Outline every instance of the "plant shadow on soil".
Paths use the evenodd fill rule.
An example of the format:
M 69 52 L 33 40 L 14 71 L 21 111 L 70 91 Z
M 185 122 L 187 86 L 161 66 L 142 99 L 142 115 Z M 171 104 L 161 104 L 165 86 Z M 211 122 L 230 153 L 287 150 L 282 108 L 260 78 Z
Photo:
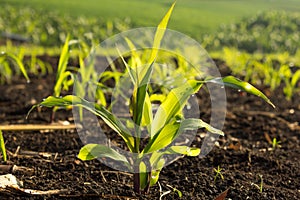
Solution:
M 176 161 L 163 169 L 159 181 L 163 191 L 173 190 L 168 185 L 181 191 L 184 199 L 213 199 L 228 188 L 230 189 L 226 198 L 237 199 L 300 199 L 300 131 L 299 127 L 300 111 L 300 97 L 297 93 L 290 102 L 285 100 L 280 88 L 272 93 L 266 88 L 260 87 L 271 99 L 277 108 L 273 109 L 259 98 L 232 90 L 227 90 L 227 114 L 224 128 L 225 136 L 219 138 L 218 143 L 208 155 L 203 158 L 193 157 L 185 157 Z M 132 175 L 114 170 L 104 165 L 98 160 L 84 162 L 75 157 L 83 145 L 75 129 L 43 132 L 39 131 L 8 131 L 4 132 L 9 163 L 33 169 L 29 171 L 15 172 L 14 174 L 23 184 L 23 188 L 27 188 L 46 191 L 56 189 L 65 190 L 63 194 L 46 196 L 21 195 L 6 193 L 0 193 L 0 199 L 138 199 L 160 199 L 160 189 L 158 185 L 152 187 L 149 194 L 138 196 L 134 194 L 132 186 Z M 23 78 L 15 77 L 10 84 L 0 85 L 0 117 L 1 125 L 8 124 L 44 124 L 49 123 L 51 109 L 34 110 L 27 121 L 24 117 L 33 104 L 40 102 L 44 98 L 51 95 L 56 75 L 48 75 L 40 78 L 33 77 L 28 85 Z M 199 96 L 201 116 L 205 121 L 209 121 L 209 110 L 210 100 L 203 97 L 207 96 L 206 90 L 201 90 Z M 72 120 L 72 111 L 57 111 L 56 120 Z M 271 139 L 275 138 L 280 141 L 281 148 L 271 149 L 272 145 L 268 142 L 267 135 Z M 219 178 L 214 181 L 215 172 L 213 168 L 222 167 L 223 180 Z M 228 69 L 221 62 L 217 62 L 223 75 L 230 73 Z M 179 199 L 177 192 L 171 192 L 162 199 Z M 198 147 L 202 139 L 199 133 L 192 144 Z M 258 189 L 261 174 L 263 182 L 262 193 Z M 41 154 L 27 155 L 27 151 L 38 152 Z M 13 154 L 19 146 L 19 154 Z M 47 151 L 47 155 L 40 153 Z

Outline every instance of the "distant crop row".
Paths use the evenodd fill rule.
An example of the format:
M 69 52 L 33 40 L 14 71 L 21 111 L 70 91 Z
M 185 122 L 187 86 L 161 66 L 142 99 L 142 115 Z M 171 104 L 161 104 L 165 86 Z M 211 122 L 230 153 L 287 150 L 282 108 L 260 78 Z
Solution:
M 118 19 L 111 21 L 106 21 L 100 18 L 88 18 L 80 16 L 75 18 L 65 15 L 60 15 L 54 12 L 45 13 L 31 8 L 24 8 L 20 9 L 7 5 L 1 6 L 0 19 L 0 36 L 6 38 L 10 38 L 22 41 L 27 41 L 36 44 L 46 46 L 59 46 L 65 42 L 68 33 L 76 38 L 89 37 L 97 38 L 99 40 L 103 40 L 114 34 L 128 29 L 130 25 L 129 19 L 122 20 Z
M 215 58 L 223 60 L 230 69 L 234 75 L 241 76 L 246 80 L 256 85 L 262 85 L 269 86 L 271 90 L 274 90 L 282 85 L 283 87 L 283 92 L 287 99 L 291 100 L 294 94 L 300 92 L 300 69 L 299 65 L 300 61 L 300 51 L 292 58 L 288 52 L 280 53 L 268 54 L 254 53 L 250 54 L 246 52 L 238 50 L 234 48 L 224 48 L 223 50 L 218 52 L 214 57 Z
M 116 19 L 112 21 L 106 21 L 102 18 L 80 17 L 75 18 L 67 15 L 62 15 L 55 12 L 47 12 L 47 14 L 32 8 L 24 8 L 20 9 L 7 5 L 1 7 L 0 18 L 0 37 L 12 38 L 16 37 L 23 41 L 27 41 L 38 45 L 49 46 L 59 46 L 64 43 L 67 33 L 76 38 L 92 38 L 102 41 L 112 35 L 130 29 L 132 26 L 130 19 Z M 247 18 L 236 24 L 232 24 L 222 25 L 216 33 L 203 36 L 201 41 L 204 47 L 209 51 L 216 50 L 221 50 L 224 46 L 229 47 L 234 47 L 241 50 L 244 50 L 250 53 L 257 52 L 266 53 L 279 52 L 283 52 L 287 51 L 291 54 L 295 54 L 300 46 L 300 15 L 296 13 L 289 13 L 277 11 L 270 11 L 257 14 L 251 18 Z
M 215 34 L 204 36 L 204 45 L 207 49 L 212 50 L 220 49 L 226 46 L 234 47 L 251 53 L 258 51 L 264 53 L 279 52 L 283 52 L 287 51 L 291 54 L 295 54 L 300 46 L 300 15 L 296 13 L 290 13 L 275 11 L 271 11 L 269 12 L 261 13 L 251 18 L 248 18 L 236 24 L 222 25 Z

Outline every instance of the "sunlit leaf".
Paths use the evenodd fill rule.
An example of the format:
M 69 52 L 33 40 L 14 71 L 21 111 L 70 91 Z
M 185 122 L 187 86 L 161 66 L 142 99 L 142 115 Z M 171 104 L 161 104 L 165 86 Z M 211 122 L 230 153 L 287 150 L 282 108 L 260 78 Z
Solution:
M 13 54 L 8 52 L 3 53 L 5 54 L 0 54 L 0 56 L 6 56 L 15 62 L 16 62 L 17 65 L 20 69 L 25 78 L 26 78 L 27 82 L 31 81 L 30 80 L 27 73 L 24 65 L 23 64 L 22 60 Z
M 213 127 L 208 124 L 200 119 L 183 119 L 182 121 L 174 123 L 175 124 L 168 124 L 163 127 L 162 130 L 151 139 L 143 151 L 143 153 L 148 153 L 159 150 L 164 148 L 170 144 L 182 133 L 187 130 L 196 130 L 200 128 L 204 128 L 208 130 L 210 132 L 215 134 L 224 135 L 224 133 L 220 130 Z
M 161 21 L 157 28 L 156 33 L 154 39 L 153 46 L 151 54 L 149 61 L 149 63 L 153 63 L 156 58 L 158 51 L 160 47 L 161 42 L 164 35 L 170 18 L 176 2 L 174 2 L 166 14 Z
M 190 156 L 198 156 L 200 154 L 200 150 L 199 148 L 195 148 L 186 146 L 173 146 L 169 148 L 168 149 L 166 152 L 163 153 L 168 154 L 180 154 Z
M 167 95 L 161 94 L 151 94 L 150 97 L 151 102 L 155 101 L 162 102 L 165 100 L 166 96 Z
M 170 91 L 165 100 L 159 107 L 156 113 L 153 121 L 151 125 L 151 133 L 150 137 L 152 138 L 157 134 L 159 130 L 163 128 L 169 121 L 171 119 L 180 111 L 182 110 L 190 96 L 199 90 L 202 85 L 203 84 L 196 81 L 188 81 L 181 86 Z
M 180 123 L 175 123 L 177 124 L 168 124 L 163 127 L 161 131 L 152 138 L 144 149 L 143 152 L 144 153 L 150 153 L 154 151 L 159 150 L 165 147 L 171 143 L 177 134 L 178 131 L 180 126 Z
M 57 97 L 60 96 L 61 91 L 61 87 L 64 82 L 65 80 L 66 82 L 66 75 L 65 73 L 66 71 L 69 58 L 69 42 L 70 36 L 68 35 L 66 39 L 60 55 L 60 57 L 57 70 L 56 78 L 56 82 L 54 88 L 54 93 L 53 95 Z
M 300 70 L 297 70 L 293 75 L 291 81 L 292 88 L 293 87 L 295 87 L 297 83 L 300 79 Z
M 39 104 L 32 107 L 28 114 L 36 107 L 39 106 L 52 107 L 56 106 L 58 107 L 73 106 L 82 107 L 88 110 L 94 114 L 102 118 L 102 119 L 106 124 L 120 135 L 124 140 L 130 150 L 133 151 L 133 138 L 130 133 L 128 129 L 124 125 L 116 116 L 111 113 L 103 106 L 95 103 L 89 102 L 79 97 L 72 95 L 68 95 L 64 97 L 56 97 L 50 96 L 43 101 Z
M 246 92 L 257 96 L 260 97 L 268 103 L 273 107 L 275 108 L 275 105 L 260 91 L 256 88 L 250 84 L 232 76 L 227 76 L 223 78 L 215 78 L 205 81 L 208 82 L 209 82 L 227 86 L 241 90 Z
M 147 186 L 148 182 L 148 178 L 147 167 L 145 163 L 143 162 L 141 162 L 140 165 L 140 188 L 143 189 Z
M 113 149 L 104 145 L 96 144 L 88 144 L 81 148 L 81 149 L 78 155 L 78 158 L 82 160 L 92 160 L 96 158 L 110 158 L 116 161 L 121 161 L 129 165 L 129 164 L 125 156 L 122 155 Z
M 153 170 L 151 173 L 150 182 L 150 186 L 152 186 L 156 184 L 159 178 L 160 171 L 161 171 L 165 164 L 165 160 L 160 158 L 159 159 L 155 164 L 155 166 L 152 165 L 152 168 L 156 170 Z

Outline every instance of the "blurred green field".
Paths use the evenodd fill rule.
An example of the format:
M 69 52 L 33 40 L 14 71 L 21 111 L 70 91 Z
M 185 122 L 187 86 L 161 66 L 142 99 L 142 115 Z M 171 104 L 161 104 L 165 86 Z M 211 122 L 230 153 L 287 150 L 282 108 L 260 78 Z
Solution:
M 201 35 L 214 32 L 222 24 L 228 24 L 237 22 L 244 18 L 252 16 L 259 12 L 271 10 L 284 10 L 290 12 L 300 12 L 300 0 L 223 0 L 178 0 L 170 24 L 169 28 L 188 34 L 193 37 L 199 39 Z M 132 21 L 133 27 L 148 26 L 156 26 L 165 12 L 174 0 L 126 0 L 88 0 L 84 1 L 76 0 L 53 0 L 49 1 L 33 0 L 28 1 L 18 0 L 1 0 L 0 4 L 9 4 L 21 8 L 24 6 L 47 10 L 56 11 L 61 14 L 67 14 L 73 16 L 78 16 L 83 15 L 89 17 L 100 17 L 104 19 L 124 18 L 129 17 Z

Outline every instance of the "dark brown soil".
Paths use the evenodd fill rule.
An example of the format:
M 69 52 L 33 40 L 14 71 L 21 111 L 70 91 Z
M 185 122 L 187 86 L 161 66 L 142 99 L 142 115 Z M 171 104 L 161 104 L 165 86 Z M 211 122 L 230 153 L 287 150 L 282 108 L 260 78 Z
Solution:
M 300 199 L 300 99 L 299 93 L 295 95 L 290 102 L 285 99 L 280 89 L 271 92 L 266 88 L 261 88 L 271 99 L 278 108 L 274 109 L 259 98 L 232 90 L 227 90 L 227 116 L 224 128 L 225 136 L 220 138 L 213 150 L 205 158 L 191 157 L 185 157 L 164 168 L 159 181 L 163 192 L 170 190 L 172 191 L 162 199 L 179 199 L 178 194 L 168 186 L 181 190 L 184 199 L 213 199 L 225 190 L 229 189 L 226 199 Z M 41 190 L 66 189 L 61 195 L 35 196 L 31 195 L 27 196 L 7 193 L 0 194 L 0 199 L 154 199 L 159 199 L 161 193 L 158 185 L 151 188 L 150 194 L 139 196 L 135 195 L 132 188 L 132 175 L 110 169 L 97 160 L 84 162 L 75 157 L 83 145 L 74 129 L 61 131 L 4 131 L 9 163 L 29 168 L 33 170 L 13 173 L 24 184 L 23 188 Z M 51 94 L 54 82 L 54 74 L 38 78 L 33 77 L 28 85 L 23 78 L 15 77 L 11 84 L 0 86 L 0 124 L 49 124 L 51 109 L 35 110 L 26 121 L 25 117 L 31 106 Z M 209 109 L 205 110 L 210 104 L 209 99 L 205 99 L 205 90 L 200 93 L 200 105 L 203 119 L 209 120 Z M 57 111 L 56 120 L 72 120 L 72 111 Z M 275 138 L 280 141 L 281 148 L 272 149 L 269 139 Z M 214 181 L 215 171 L 219 165 L 222 169 L 223 180 L 219 177 Z M 263 181 L 262 192 L 258 188 L 261 182 L 260 175 Z M 49 154 L 36 154 L 45 151 Z M 197 145 L 198 136 L 193 144 Z M 19 147 L 18 153 L 14 154 Z M 224 73 L 228 72 L 226 68 Z

